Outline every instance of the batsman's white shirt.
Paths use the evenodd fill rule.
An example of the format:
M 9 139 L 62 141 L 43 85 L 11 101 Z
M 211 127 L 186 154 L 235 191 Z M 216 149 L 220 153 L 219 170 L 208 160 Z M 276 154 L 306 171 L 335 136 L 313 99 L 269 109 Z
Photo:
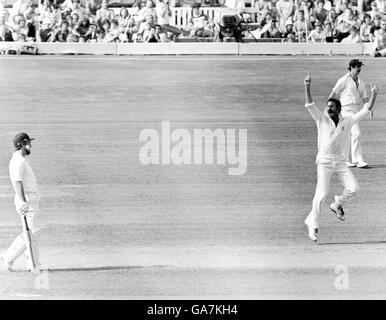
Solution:
M 9 164 L 9 168 L 10 178 L 13 186 L 16 192 L 15 182 L 20 181 L 22 182 L 24 191 L 25 194 L 31 196 L 38 196 L 38 186 L 36 177 L 27 159 L 18 152 L 14 152 Z
M 337 126 L 335 124 L 328 114 L 326 110 L 322 113 L 315 105 L 315 103 L 305 105 L 311 115 L 316 122 L 318 133 L 318 147 L 317 164 L 320 157 L 333 156 L 344 161 L 350 139 L 352 125 L 356 123 L 366 116 L 369 112 L 367 104 L 357 113 L 351 116 L 341 117 Z
M 367 99 L 367 94 L 365 88 L 365 83 L 358 77 L 358 88 L 356 83 L 348 72 L 347 74 L 340 78 L 337 82 L 332 91 L 336 93 L 340 98 L 339 98 L 342 105 L 342 110 L 351 109 L 355 112 L 358 112 L 361 107 L 363 103 L 363 99 Z

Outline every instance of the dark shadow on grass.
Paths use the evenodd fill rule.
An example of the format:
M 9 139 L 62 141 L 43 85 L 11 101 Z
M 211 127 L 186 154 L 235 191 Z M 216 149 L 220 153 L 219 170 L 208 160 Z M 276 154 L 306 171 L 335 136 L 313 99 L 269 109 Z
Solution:
M 164 265 L 156 265 L 154 266 L 105 266 L 89 267 L 59 268 L 45 268 L 40 271 L 43 272 L 47 272 L 51 273 L 60 272 L 83 272 L 104 271 L 119 270 L 128 271 L 140 269 L 161 268 L 168 267 Z M 31 272 L 24 269 L 12 269 L 14 270 L 9 270 L 12 272 Z
M 369 166 L 362 168 L 358 168 L 361 169 L 377 169 L 386 168 L 386 164 L 375 164 L 373 165 L 367 165 Z
M 376 240 L 372 241 L 361 241 L 355 242 L 351 241 L 347 242 L 334 242 L 316 243 L 319 245 L 358 245 L 375 244 L 386 244 L 386 240 Z
M 160 266 L 109 266 L 89 267 L 68 268 L 53 268 L 55 269 L 48 268 L 48 272 L 81 272 L 100 271 L 105 271 L 118 270 L 129 271 L 139 269 L 161 268 L 167 266 L 163 266 L 159 265 Z

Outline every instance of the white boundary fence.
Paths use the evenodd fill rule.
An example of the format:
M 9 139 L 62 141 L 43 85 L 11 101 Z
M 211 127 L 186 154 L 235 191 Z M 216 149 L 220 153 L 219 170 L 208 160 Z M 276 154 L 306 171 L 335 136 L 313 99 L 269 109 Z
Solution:
M 56 43 L 31 43 L 9 42 L 0 42 L 0 51 L 11 48 L 18 49 L 27 44 L 37 46 L 39 54 L 75 54 L 110 55 L 369 55 L 374 47 L 374 43 L 352 44 L 328 43 L 241 43 L 234 42 L 214 43 L 185 42 L 177 43 Z

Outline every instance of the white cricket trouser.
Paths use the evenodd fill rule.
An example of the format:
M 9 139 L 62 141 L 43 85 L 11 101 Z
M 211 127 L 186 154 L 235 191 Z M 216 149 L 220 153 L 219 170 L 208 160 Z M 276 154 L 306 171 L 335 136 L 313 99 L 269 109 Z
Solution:
M 39 197 L 34 195 L 26 195 L 26 199 L 29 206 L 28 211 L 26 215 L 28 226 L 32 234 L 32 243 L 33 251 L 35 258 L 36 265 L 39 265 L 40 260 L 39 257 L 39 249 L 38 244 L 39 230 L 36 222 L 36 218 L 39 210 Z M 27 268 L 30 269 L 32 268 L 32 262 L 27 250 L 26 249 L 26 238 L 25 240 L 23 232 L 17 236 L 5 253 L 4 252 L 3 256 L 6 262 L 11 264 L 24 253 L 26 256 Z M 14 200 L 16 211 L 18 212 L 22 205 L 22 201 L 16 196 Z M 22 223 L 24 229 L 23 219 L 25 219 L 20 215 Z
M 347 160 L 353 163 L 363 162 L 363 158 L 362 153 L 361 144 L 359 140 L 360 134 L 361 136 L 361 131 L 358 123 L 356 123 L 352 126 L 351 131 L 351 140 L 349 153 L 345 156 L 347 156 Z M 357 107 L 353 107 L 353 108 L 344 106 L 346 107 L 343 107 L 341 112 L 343 117 L 348 116 L 353 116 L 357 111 Z
M 317 184 L 315 193 L 312 204 L 312 209 L 305 221 L 305 223 L 312 228 L 319 228 L 319 217 L 322 205 L 328 193 L 330 181 L 333 174 L 336 172 L 344 188 L 343 193 L 339 196 L 335 196 L 335 202 L 341 205 L 343 205 L 356 196 L 359 191 L 359 186 L 355 177 L 345 163 L 343 156 L 326 155 L 318 156 L 317 167 Z

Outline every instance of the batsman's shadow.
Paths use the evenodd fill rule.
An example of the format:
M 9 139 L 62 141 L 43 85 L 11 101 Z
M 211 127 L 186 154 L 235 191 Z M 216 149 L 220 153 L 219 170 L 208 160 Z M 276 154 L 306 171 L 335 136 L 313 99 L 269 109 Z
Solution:
M 370 240 L 368 241 L 351 241 L 343 242 L 345 241 L 339 242 L 318 242 L 318 245 L 363 245 L 382 244 L 386 244 L 386 240 Z
M 366 167 L 360 169 L 364 170 L 363 169 L 365 170 L 370 169 L 379 169 L 386 168 L 386 164 L 374 164 L 373 165 L 369 165 Z
M 45 270 L 49 272 L 49 273 L 64 272 L 85 272 L 104 271 L 110 271 L 114 270 L 123 271 L 129 271 L 142 269 L 159 268 L 167 267 L 168 266 L 164 266 L 158 265 L 160 266 L 108 266 L 86 267 L 80 267 L 58 268 L 49 268 Z

